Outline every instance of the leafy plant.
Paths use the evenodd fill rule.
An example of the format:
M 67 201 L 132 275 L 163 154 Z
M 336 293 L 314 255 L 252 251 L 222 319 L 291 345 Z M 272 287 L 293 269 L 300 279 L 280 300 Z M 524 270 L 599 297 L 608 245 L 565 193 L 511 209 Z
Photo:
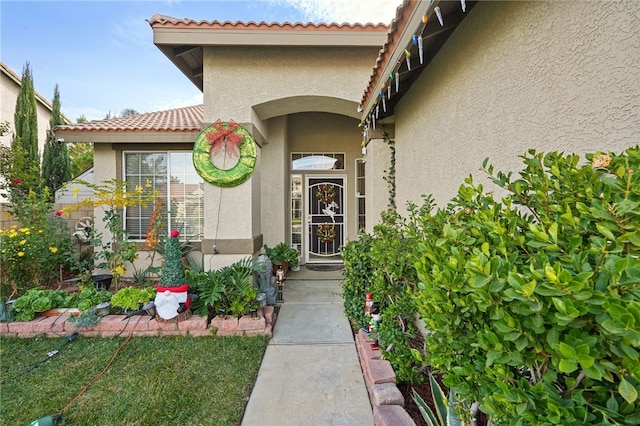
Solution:
M 81 311 L 85 311 L 103 302 L 111 301 L 112 293 L 106 290 L 97 289 L 96 286 L 89 283 L 80 286 L 81 291 L 69 294 L 65 299 L 62 307 L 67 308 L 75 307 Z
M 432 398 L 436 408 L 435 412 L 427 405 L 421 396 L 414 390 L 412 390 L 412 398 L 418 407 L 421 414 L 428 426 L 462 426 L 462 424 L 455 414 L 452 406 L 454 401 L 453 393 L 449 391 L 449 400 L 447 398 L 439 384 L 431 373 L 429 373 L 429 380 Z
M 0 229 L 0 291 L 6 298 L 12 298 L 30 288 L 49 284 L 59 277 L 60 270 L 77 271 L 79 266 L 74 254 L 72 242 L 65 222 L 51 210 L 51 205 L 48 201 L 48 189 L 44 188 L 41 193 L 30 191 L 25 194 L 14 191 L 11 199 L 14 203 L 10 209 L 11 214 L 21 225 L 14 225 L 7 229 Z M 20 186 L 20 182 L 9 186 Z
M 66 292 L 62 290 L 48 290 L 41 287 L 28 289 L 26 293 L 16 299 L 12 305 L 12 310 L 16 321 L 30 321 L 39 313 L 55 308 L 63 307 L 66 295 Z
M 95 309 L 87 309 L 87 310 L 78 315 L 70 315 L 67 321 L 73 323 L 75 327 L 86 327 L 93 326 L 99 323 L 102 317 L 98 315 Z
M 36 317 L 37 314 L 44 312 L 50 309 L 67 308 L 76 308 L 83 311 L 111 299 L 111 292 L 97 289 L 92 285 L 81 286 L 81 291 L 69 294 L 63 290 L 57 290 L 47 289 L 40 287 L 30 289 L 22 295 L 16 299 L 12 305 L 11 309 L 16 321 L 29 321 Z
M 493 424 L 636 424 L 640 422 L 638 391 L 640 384 L 640 206 L 640 148 L 634 147 L 619 155 L 599 153 L 587 155 L 588 164 L 580 164 L 579 156 L 530 151 L 522 157 L 524 168 L 517 174 L 495 172 L 492 166 L 483 165 L 490 179 L 508 194 L 499 201 L 469 176 L 447 208 L 418 214 L 413 232 L 417 235 L 413 259 L 419 280 L 416 302 L 425 325 L 432 332 L 425 335 L 425 363 L 443 372 L 443 382 L 463 401 L 480 401 L 480 409 L 490 416 Z
M 345 313 L 355 326 L 357 328 L 367 327 L 369 319 L 364 312 L 364 303 L 366 295 L 371 286 L 370 280 L 373 273 L 373 268 L 369 254 L 371 243 L 371 236 L 364 232 L 359 234 L 357 240 L 349 241 L 340 248 L 340 253 L 344 263 L 342 289 L 345 309 Z
M 155 298 L 156 294 L 156 289 L 149 287 L 141 288 L 131 286 L 125 287 L 117 291 L 111 298 L 111 305 L 114 307 L 118 307 L 128 311 L 134 311 L 140 309 L 145 304 Z
M 112 179 L 96 184 L 80 180 L 76 182 L 93 190 L 93 196 L 80 200 L 74 205 L 63 210 L 68 213 L 83 207 L 102 208 L 104 213 L 102 220 L 105 224 L 109 239 L 102 233 L 93 233 L 93 245 L 96 249 L 94 253 L 95 267 L 108 270 L 114 276 L 114 282 L 117 288 L 119 278 L 126 273 L 126 263 L 131 264 L 138 256 L 137 243 L 129 239 L 128 232 L 124 229 L 122 219 L 123 209 L 127 207 L 146 207 L 147 203 L 152 202 L 156 199 L 157 191 L 148 191 L 140 185 L 133 186 L 128 182 Z M 77 192 L 76 188 L 71 187 L 72 192 Z M 151 187 L 148 182 L 146 187 Z
M 262 264 L 256 263 L 250 258 L 246 258 L 218 270 L 204 271 L 189 268 L 186 273 L 191 284 L 199 296 L 192 306 L 193 312 L 199 315 L 206 315 L 211 318 L 221 312 L 227 313 L 231 312 L 235 316 L 239 317 L 248 313 L 252 307 L 256 307 L 256 299 L 258 291 L 253 284 L 253 274 L 262 271 Z
M 290 267 L 295 268 L 299 266 L 299 254 L 297 250 L 283 242 L 282 242 L 273 247 L 270 247 L 265 244 L 264 247 L 265 252 L 273 264 L 277 265 L 283 262 L 287 262 Z

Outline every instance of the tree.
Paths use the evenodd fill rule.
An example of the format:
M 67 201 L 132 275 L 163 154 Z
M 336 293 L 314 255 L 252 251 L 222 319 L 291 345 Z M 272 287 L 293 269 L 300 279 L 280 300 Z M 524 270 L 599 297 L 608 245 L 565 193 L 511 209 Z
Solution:
M 52 115 L 50 121 L 50 127 L 47 133 L 47 140 L 45 144 L 42 161 L 42 177 L 45 184 L 49 188 L 49 192 L 53 198 L 55 190 L 62 186 L 66 182 L 71 179 L 71 163 L 67 147 L 64 141 L 58 140 L 53 131 L 53 127 L 65 124 L 60 109 L 60 93 L 56 84 L 54 92 Z
M 86 170 L 93 166 L 93 143 L 77 142 L 79 143 L 71 143 L 68 147 L 69 154 L 71 162 L 71 170 L 72 178 L 76 177 Z M 88 123 L 88 119 L 83 115 L 77 118 L 77 124 Z
M 12 142 L 12 148 L 23 150 L 26 161 L 29 163 L 29 170 L 33 170 L 35 166 L 39 175 L 39 164 L 37 117 L 37 107 L 32 74 L 28 61 L 24 68 L 21 83 L 20 90 L 17 98 L 14 116 L 15 136 Z

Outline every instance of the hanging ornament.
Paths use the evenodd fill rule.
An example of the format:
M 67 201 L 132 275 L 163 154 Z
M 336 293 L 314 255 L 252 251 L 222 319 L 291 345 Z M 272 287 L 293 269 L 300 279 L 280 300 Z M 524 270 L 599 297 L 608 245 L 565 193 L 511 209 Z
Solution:
M 389 75 L 389 80 L 390 82 L 394 80 L 394 75 L 392 71 Z M 390 99 L 391 95 L 391 84 L 389 84 L 388 87 L 388 96 Z M 397 93 L 397 88 L 396 91 Z
M 374 115 L 372 118 L 372 126 L 375 131 L 376 128 L 376 118 Z
M 461 0 L 461 5 L 463 13 L 464 12 L 466 12 L 466 2 L 465 0 Z
M 399 85 L 400 83 L 399 72 L 396 71 L 395 75 L 395 79 L 396 93 L 399 92 Z
M 420 64 L 422 65 L 423 63 L 423 58 L 423 39 L 420 35 L 420 37 L 418 37 L 418 47 Z
M 412 41 L 413 45 L 417 46 L 418 42 L 418 37 L 417 35 L 413 35 L 412 37 Z
M 410 72 L 411 68 L 411 64 L 410 62 L 411 52 L 407 49 L 405 49 L 404 52 L 405 52 L 405 56 L 407 67 L 407 68 Z
M 443 26 L 443 19 L 441 10 L 439 6 L 436 6 L 435 9 L 434 9 L 438 19 L 441 26 Z
M 380 96 L 382 100 L 383 110 L 385 113 L 386 111 L 386 102 L 383 90 L 380 90 Z
M 428 14 L 427 16 L 426 14 L 422 16 L 422 20 L 423 24 L 426 24 L 428 21 Z
M 375 111 L 375 118 L 378 119 L 379 119 L 379 104 L 376 104 Z

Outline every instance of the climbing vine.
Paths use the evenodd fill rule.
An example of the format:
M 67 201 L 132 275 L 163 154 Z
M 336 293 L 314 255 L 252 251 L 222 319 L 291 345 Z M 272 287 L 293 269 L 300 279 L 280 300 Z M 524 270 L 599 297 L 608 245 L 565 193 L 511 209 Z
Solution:
M 382 178 L 387 182 L 389 193 L 388 204 L 388 208 L 392 210 L 396 210 L 396 166 L 395 168 L 396 160 L 396 154 L 395 141 L 389 138 L 388 134 L 384 131 L 383 134 L 384 142 L 389 145 L 390 151 L 390 161 L 389 168 L 386 172 L 386 176 Z

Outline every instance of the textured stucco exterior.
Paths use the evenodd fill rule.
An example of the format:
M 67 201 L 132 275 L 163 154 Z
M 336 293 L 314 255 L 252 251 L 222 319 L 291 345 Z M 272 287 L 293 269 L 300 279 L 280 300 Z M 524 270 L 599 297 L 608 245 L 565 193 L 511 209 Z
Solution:
M 618 2 L 479 2 L 397 106 L 395 120 L 397 156 L 397 202 L 401 211 L 408 200 L 419 203 L 421 194 L 432 194 L 440 206 L 453 198 L 464 178 L 472 173 L 477 182 L 489 182 L 479 169 L 487 156 L 498 171 L 521 169 L 520 155 L 530 148 L 545 152 L 556 151 L 583 153 L 599 150 L 619 152 L 640 142 L 640 3 L 632 1 Z M 381 169 L 370 170 L 371 180 L 380 179 Z
M 15 134 L 14 116 L 17 99 L 21 86 L 6 74 L 3 71 L 0 75 L 0 122 L 8 121 L 10 125 L 10 132 L 5 135 L 0 135 L 0 144 L 9 147 Z M 42 154 L 46 140 L 46 135 L 49 128 L 49 122 L 51 118 L 51 106 L 43 104 L 41 100 L 36 97 L 38 136 L 38 147 L 40 155 Z
M 341 152 L 346 154 L 346 170 L 335 173 L 347 175 L 347 206 L 355 206 L 354 172 L 355 158 L 359 157 L 360 132 L 358 128 L 357 103 L 370 73 L 371 63 L 379 48 L 371 47 L 325 47 L 220 46 L 204 48 L 204 122 L 220 119 L 250 124 L 260 142 L 258 166 L 249 181 L 236 188 L 224 188 L 224 205 L 219 225 L 212 219 L 209 226 L 225 229 L 224 233 L 218 231 L 218 238 L 229 239 L 262 238 L 262 242 L 271 246 L 283 241 L 290 243 L 291 216 L 290 183 L 290 152 Z M 219 188 L 209 187 L 205 192 L 205 217 L 215 217 Z M 355 237 L 355 211 L 352 207 L 347 216 L 348 223 L 347 236 Z M 212 238 L 212 231 L 206 226 L 205 233 L 207 238 Z M 248 185 L 253 185 L 254 191 L 242 188 Z M 245 217 L 250 212 L 253 217 Z

